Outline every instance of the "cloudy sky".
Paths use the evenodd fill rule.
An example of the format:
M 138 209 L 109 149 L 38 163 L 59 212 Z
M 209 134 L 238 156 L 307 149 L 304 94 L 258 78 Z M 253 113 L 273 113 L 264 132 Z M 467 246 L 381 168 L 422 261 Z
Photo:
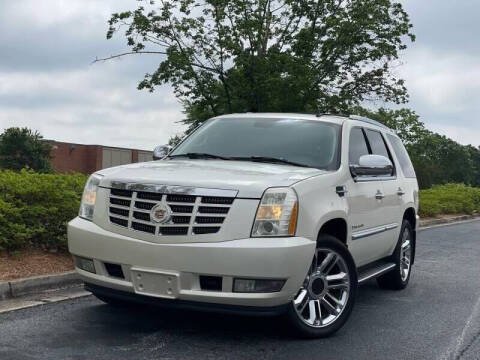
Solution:
M 158 60 L 148 56 L 138 56 L 102 63 L 91 64 L 93 59 L 126 50 L 122 37 L 107 41 L 105 37 L 109 15 L 113 12 L 134 8 L 136 0 L 0 0 L 0 130 L 12 126 L 27 126 L 40 131 L 46 138 L 71 142 L 151 149 L 155 145 L 167 142 L 170 136 L 181 132 L 183 127 L 177 122 L 182 118 L 181 107 L 168 86 L 151 93 L 136 90 L 136 85 L 146 71 L 152 70 Z M 401 0 L 412 19 L 417 39 L 402 56 L 403 66 L 396 71 L 406 80 L 411 98 L 409 106 L 420 114 L 427 127 L 465 144 L 480 145 L 480 27 L 478 19 L 480 0 Z

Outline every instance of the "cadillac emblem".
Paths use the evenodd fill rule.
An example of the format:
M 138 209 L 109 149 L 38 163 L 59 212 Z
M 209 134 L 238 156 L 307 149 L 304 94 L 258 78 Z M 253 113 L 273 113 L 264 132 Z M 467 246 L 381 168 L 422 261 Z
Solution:
M 170 207 L 166 204 L 164 203 L 160 203 L 153 207 L 150 212 L 152 221 L 159 223 L 164 224 L 170 221 L 172 216 L 172 211 Z

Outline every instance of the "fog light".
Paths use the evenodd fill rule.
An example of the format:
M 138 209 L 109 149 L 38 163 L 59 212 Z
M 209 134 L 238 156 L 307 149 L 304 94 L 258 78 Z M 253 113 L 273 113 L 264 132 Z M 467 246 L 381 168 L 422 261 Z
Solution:
M 275 280 L 257 279 L 234 279 L 234 284 L 233 291 L 241 293 L 262 293 L 279 292 L 282 288 L 286 280 L 273 279 Z
M 90 259 L 79 257 L 75 257 L 75 262 L 77 267 L 85 271 L 93 273 L 96 273 L 94 263 L 92 259 Z

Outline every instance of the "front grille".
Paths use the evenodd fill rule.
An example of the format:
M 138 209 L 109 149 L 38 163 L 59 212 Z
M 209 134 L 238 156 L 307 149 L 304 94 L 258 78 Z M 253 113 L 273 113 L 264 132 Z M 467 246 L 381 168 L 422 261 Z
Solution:
M 159 232 L 162 235 L 187 235 L 188 233 L 188 229 L 190 229 L 186 226 L 182 227 L 160 227 Z
M 192 213 L 193 210 L 193 206 L 174 205 L 173 205 L 170 205 L 170 207 L 174 213 Z
M 117 218 L 110 216 L 110 221 L 115 224 L 118 225 L 125 227 L 129 226 L 128 225 L 128 220 Z
M 214 204 L 225 204 L 225 205 L 234 203 L 233 202 L 234 198 L 226 197 L 217 197 L 205 196 L 207 197 L 203 197 L 201 202 L 203 203 Z
M 223 217 L 216 217 L 210 216 L 212 217 L 201 216 L 197 216 L 195 220 L 196 223 L 199 224 L 222 224 L 225 218 Z
M 149 222 L 150 220 L 150 214 L 148 213 L 136 211 L 133 212 L 133 217 L 136 219 L 145 221 Z
M 199 213 L 208 214 L 227 214 L 229 210 L 229 207 L 222 207 L 204 206 L 200 206 L 198 210 Z
M 151 210 L 155 204 L 156 203 L 142 202 L 136 201 L 135 203 L 135 207 L 139 209 L 147 210 Z
M 130 206 L 131 201 L 129 200 L 114 198 L 110 198 L 110 202 L 111 204 L 116 205 L 128 207 Z
M 156 193 L 138 192 L 137 194 L 137 198 L 140 199 L 145 199 L 150 200 L 161 201 L 163 195 L 161 194 Z
M 129 211 L 128 209 L 124 209 L 112 207 L 110 207 L 110 213 L 117 215 L 123 216 L 124 217 L 128 217 L 129 215 Z
M 111 189 L 111 195 L 122 197 L 126 197 L 131 198 L 133 193 L 133 192 L 129 190 Z
M 149 225 L 146 224 L 133 221 L 132 222 L 132 227 L 134 230 L 141 231 L 153 234 L 155 234 L 155 226 Z
M 207 234 L 219 233 L 235 197 L 207 196 L 201 196 L 178 194 L 164 194 L 154 192 L 110 189 L 109 206 L 108 205 L 110 222 L 116 225 L 129 229 L 159 236 L 179 236 Z M 151 210 L 160 203 L 167 204 L 173 213 L 168 223 L 157 223 L 152 220 Z
M 191 195 L 184 195 L 170 194 L 172 195 L 167 195 L 167 202 L 173 202 L 190 203 L 194 203 L 196 199 L 196 197 Z
M 201 227 L 197 226 L 193 228 L 193 233 L 196 234 L 210 234 L 215 233 L 219 231 L 220 227 Z
M 189 216 L 173 216 L 172 218 L 172 222 L 176 224 L 189 224 L 190 222 L 191 217 Z

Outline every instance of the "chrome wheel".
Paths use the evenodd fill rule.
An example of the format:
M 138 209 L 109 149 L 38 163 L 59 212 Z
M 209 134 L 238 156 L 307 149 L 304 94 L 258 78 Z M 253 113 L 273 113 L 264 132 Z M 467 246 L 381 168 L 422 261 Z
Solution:
M 330 249 L 322 248 L 317 249 L 309 272 L 301 288 L 293 300 L 293 305 L 297 315 L 304 323 L 312 327 L 320 328 L 330 325 L 339 318 L 346 306 L 349 298 L 351 283 L 346 261 L 336 252 Z
M 404 283 L 408 279 L 411 263 L 411 237 L 409 229 L 405 228 L 402 235 L 402 239 L 400 253 L 400 271 L 401 279 Z

